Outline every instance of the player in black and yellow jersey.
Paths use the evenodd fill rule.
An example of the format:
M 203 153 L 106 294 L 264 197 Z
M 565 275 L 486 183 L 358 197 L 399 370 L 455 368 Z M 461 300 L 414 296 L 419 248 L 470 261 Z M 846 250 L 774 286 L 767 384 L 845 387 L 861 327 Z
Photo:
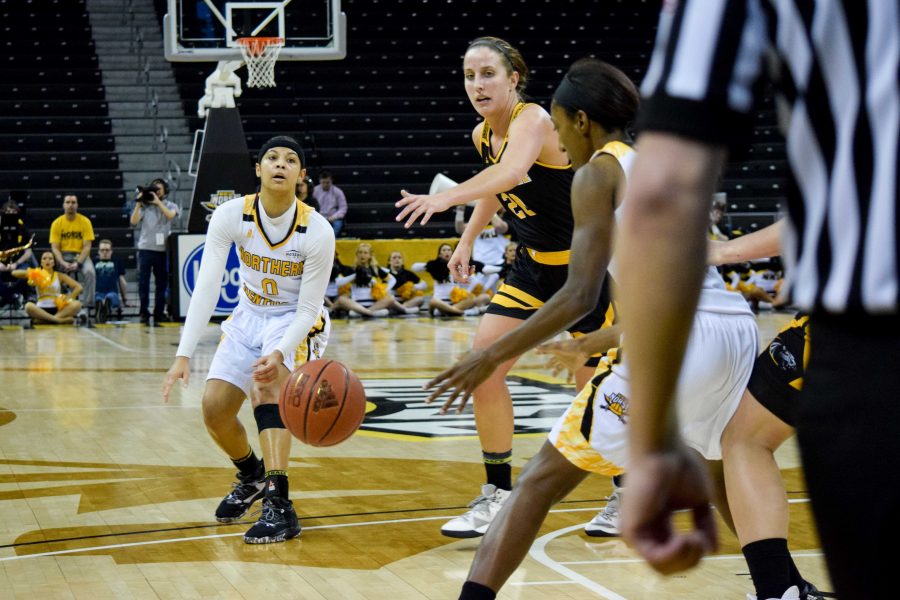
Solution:
M 473 242 L 501 205 L 512 214 L 511 224 L 520 243 L 515 261 L 480 323 L 473 346 L 476 352 L 489 347 L 529 319 L 553 297 L 558 305 L 564 296 L 574 300 L 565 310 L 566 314 L 587 298 L 589 310 L 576 309 L 572 319 L 552 330 L 551 334 L 568 325 L 569 332 L 585 333 L 613 323 L 614 316 L 608 290 L 608 278 L 602 278 L 599 290 L 583 286 L 574 294 L 557 294 L 569 275 L 569 258 L 573 241 L 574 220 L 570 196 L 574 170 L 545 109 L 521 99 L 529 71 L 519 52 L 505 41 L 492 37 L 476 38 L 465 54 L 463 66 L 467 94 L 476 111 L 485 119 L 473 129 L 472 139 L 486 167 L 479 174 L 452 188 L 433 195 L 419 196 L 403 193 L 398 220 L 407 219 L 407 227 L 420 220 L 424 223 L 434 213 L 474 200 L 479 201 L 448 267 L 457 280 L 467 279 Z M 520 354 L 507 352 L 501 360 L 491 361 L 474 393 L 474 409 L 488 481 L 470 511 L 444 525 L 441 532 L 452 537 L 480 537 L 511 490 L 511 452 L 514 427 L 513 409 L 504 378 Z M 592 360 L 575 375 L 578 388 L 588 382 L 596 364 Z M 462 409 L 469 395 L 464 397 L 458 410 Z

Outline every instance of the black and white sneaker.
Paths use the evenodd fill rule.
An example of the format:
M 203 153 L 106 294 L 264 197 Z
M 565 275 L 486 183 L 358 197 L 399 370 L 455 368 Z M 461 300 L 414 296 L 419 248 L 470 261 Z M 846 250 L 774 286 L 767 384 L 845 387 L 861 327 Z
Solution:
M 244 542 L 250 544 L 261 544 L 282 542 L 299 535 L 302 530 L 291 500 L 273 496 L 264 498 L 260 518 L 244 535 Z
M 215 512 L 215 517 L 218 522 L 225 523 L 230 523 L 243 517 L 249 510 L 253 503 L 264 495 L 265 476 L 263 471 L 251 476 L 244 476 L 238 473 L 237 477 L 238 481 L 232 484 L 233 489 L 220 503 Z

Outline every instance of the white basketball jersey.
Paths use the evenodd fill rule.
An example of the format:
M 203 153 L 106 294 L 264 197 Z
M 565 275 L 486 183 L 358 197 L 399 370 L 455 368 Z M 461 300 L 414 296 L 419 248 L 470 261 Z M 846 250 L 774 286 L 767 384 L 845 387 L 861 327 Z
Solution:
M 248 195 L 243 198 L 243 211 L 240 240 L 234 240 L 240 263 L 241 290 L 239 304 L 254 311 L 291 312 L 296 311 L 302 279 L 305 258 L 304 243 L 310 215 L 314 213 L 313 209 L 300 201 L 296 202 L 292 224 L 282 239 L 271 239 L 272 232 L 266 232 L 261 223 L 259 212 L 259 200 L 257 195 Z

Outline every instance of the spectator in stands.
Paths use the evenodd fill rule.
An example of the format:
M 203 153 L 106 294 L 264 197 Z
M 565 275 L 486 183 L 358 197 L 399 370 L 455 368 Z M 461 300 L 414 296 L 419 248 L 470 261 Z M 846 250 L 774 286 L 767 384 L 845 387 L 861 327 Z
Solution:
M 350 294 L 340 294 L 334 302 L 334 308 L 347 310 L 351 316 L 378 317 L 388 316 L 392 310 L 406 315 L 407 309 L 395 299 L 391 291 L 395 280 L 388 270 L 379 267 L 377 261 L 373 255 L 371 245 L 367 243 L 360 243 L 357 248 L 355 268 L 347 275 L 337 277 L 336 282 L 339 289 L 346 285 L 350 284 Z
M 28 231 L 18 205 L 11 197 L 0 209 L 0 253 L 0 306 L 14 302 L 17 307 L 21 306 L 19 302 L 30 293 L 25 282 L 11 276 L 12 271 L 20 268 L 37 266 L 31 248 L 26 248 L 31 238 Z
M 50 242 L 53 255 L 55 259 L 55 268 L 63 273 L 71 275 L 81 273 L 86 307 L 91 308 L 94 302 L 96 274 L 91 257 L 91 250 L 94 233 L 90 219 L 78 213 L 78 198 L 73 194 L 65 195 L 63 204 L 64 214 L 53 221 L 50 231 Z
M 357 246 L 355 267 L 346 267 L 345 275 L 336 278 L 340 294 L 335 303 L 336 308 L 349 311 L 351 316 L 379 317 L 388 315 L 392 312 L 403 314 L 415 312 L 416 308 L 408 310 L 392 295 L 396 281 L 390 271 L 379 266 L 372 252 L 371 244 L 362 243 Z
M 412 271 L 427 271 L 434 281 L 432 297 L 429 302 L 429 311 L 433 314 L 435 310 L 442 315 L 451 316 L 476 316 L 482 313 L 479 307 L 486 306 L 489 302 L 491 297 L 479 289 L 468 289 L 474 279 L 465 284 L 455 284 L 450 273 L 449 262 L 453 254 L 453 247 L 448 243 L 442 243 L 439 247 L 436 258 L 426 263 L 417 263 L 412 266 Z
M 298 180 L 295 190 L 295 194 L 298 199 L 318 211 L 319 209 L 319 205 L 315 198 L 310 193 L 313 188 L 313 180 L 307 176 Z
M 165 319 L 165 299 L 168 283 L 166 241 L 171 231 L 171 223 L 178 213 L 178 206 L 166 199 L 169 190 L 167 182 L 159 178 L 152 181 L 148 188 L 139 188 L 134 209 L 129 220 L 133 226 L 141 225 L 137 240 L 138 256 L 139 294 L 139 307 L 140 322 L 146 325 L 150 323 L 149 302 L 149 294 L 151 271 L 155 282 L 153 321 L 155 327 Z
M 348 208 L 346 198 L 342 190 L 333 184 L 333 179 L 332 174 L 326 170 L 321 172 L 319 179 L 319 184 L 313 190 L 313 197 L 319 205 L 318 212 L 324 216 L 331 224 L 336 238 L 343 228 L 345 216 Z
M 398 251 L 393 251 L 389 258 L 389 270 L 395 281 L 391 291 L 397 299 L 406 309 L 414 309 L 420 306 L 424 303 L 424 299 L 423 291 L 427 288 L 427 284 L 423 281 L 413 272 L 405 268 L 404 259 L 402 253 Z M 412 315 L 412 311 L 406 310 Z
M 25 310 L 34 322 L 53 324 L 72 324 L 82 305 L 76 298 L 82 292 L 82 286 L 76 281 L 64 273 L 56 271 L 56 260 L 53 252 L 47 251 L 42 254 L 40 269 L 31 268 L 27 270 L 21 269 L 11 272 L 14 277 L 27 281 L 37 289 L 38 298 L 36 303 L 28 302 L 25 306 Z M 63 284 L 70 290 L 67 294 L 63 294 L 62 289 Z
M 113 256 L 112 241 L 103 238 L 98 245 L 98 259 L 95 264 L 95 269 L 97 273 L 95 304 L 97 308 L 97 322 L 102 323 L 107 321 L 111 312 L 114 308 L 120 318 L 122 311 L 122 306 L 128 306 L 126 292 L 125 268 L 119 258 Z
M 708 236 L 710 240 L 717 241 L 727 241 L 730 237 L 722 232 L 719 226 L 722 222 L 727 210 L 726 197 L 725 193 L 720 192 L 713 195 L 713 202 L 710 211 L 710 222 L 708 230 Z
M 504 252 L 509 238 L 505 237 L 509 229 L 509 224 L 501 217 L 505 211 L 501 208 L 499 212 L 491 216 L 490 222 L 474 241 L 472 255 L 473 259 L 486 265 L 493 265 L 502 266 L 504 259 Z M 462 236 L 467 223 L 465 219 L 465 205 L 456 207 L 454 226 L 457 234 Z

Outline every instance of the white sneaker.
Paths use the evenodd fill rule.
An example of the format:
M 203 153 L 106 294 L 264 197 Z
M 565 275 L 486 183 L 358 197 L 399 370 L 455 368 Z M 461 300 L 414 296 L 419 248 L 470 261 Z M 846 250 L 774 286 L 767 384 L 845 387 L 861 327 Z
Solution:
M 390 312 L 389 309 L 384 308 L 382 309 L 378 309 L 373 311 L 373 315 L 376 317 L 384 317 L 389 316 Z
M 478 308 L 476 307 L 471 307 L 473 308 L 466 309 L 463 311 L 463 315 L 466 316 L 477 316 L 482 313 L 480 313 Z
M 620 535 L 619 522 L 619 515 L 620 495 L 623 488 L 616 488 L 610 496 L 606 505 L 584 528 L 586 534 L 593 537 L 614 537 Z
M 494 518 L 500 510 L 512 491 L 499 489 L 491 484 L 484 484 L 481 490 L 481 494 L 469 504 L 470 510 L 464 514 L 449 521 L 441 529 L 441 533 L 445 536 L 455 538 L 471 538 L 483 536 Z
M 421 310 L 417 307 L 405 307 L 405 310 L 406 314 L 415 315 L 413 314 L 418 314 Z
M 799 590 L 797 586 L 790 586 L 780 598 L 772 598 L 766 600 L 800 600 L 800 594 Z M 747 594 L 747 600 L 757 600 L 757 597 L 751 594 Z

